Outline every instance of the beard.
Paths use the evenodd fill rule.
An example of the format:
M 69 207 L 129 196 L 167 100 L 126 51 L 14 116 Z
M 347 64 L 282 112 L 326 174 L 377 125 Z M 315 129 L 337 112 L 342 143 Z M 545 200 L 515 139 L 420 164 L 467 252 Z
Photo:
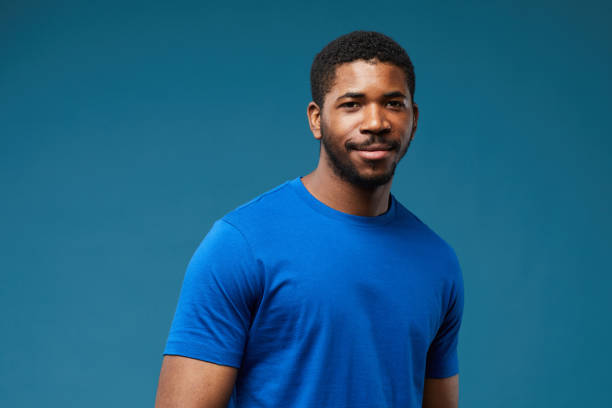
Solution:
M 347 142 L 344 146 L 336 145 L 331 141 L 322 122 L 321 125 L 321 143 L 327 155 L 329 164 L 336 175 L 341 179 L 359 188 L 366 190 L 372 190 L 389 182 L 393 178 L 397 164 L 406 153 L 409 142 L 401 153 L 398 161 L 393 163 L 390 169 L 384 173 L 372 176 L 366 176 L 360 173 L 355 165 L 350 159 L 350 151 L 354 149 L 356 145 Z M 376 142 L 374 134 L 370 138 L 367 143 L 359 146 L 366 146 Z M 372 169 L 376 167 L 376 163 L 372 160 L 371 165 Z M 398 149 L 399 145 L 394 145 L 394 150 Z

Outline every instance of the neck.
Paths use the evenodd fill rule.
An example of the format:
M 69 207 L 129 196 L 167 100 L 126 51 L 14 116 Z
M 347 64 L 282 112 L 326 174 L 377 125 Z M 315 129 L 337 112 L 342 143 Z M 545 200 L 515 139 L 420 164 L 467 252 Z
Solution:
M 342 212 L 354 215 L 363 216 L 377 216 L 386 212 L 390 204 L 390 195 L 391 181 L 383 185 L 370 189 L 364 189 L 354 185 L 340 178 L 332 171 L 324 171 L 319 165 L 314 171 L 305 176 L 301 179 L 306 189 L 316 198 L 328 206 Z

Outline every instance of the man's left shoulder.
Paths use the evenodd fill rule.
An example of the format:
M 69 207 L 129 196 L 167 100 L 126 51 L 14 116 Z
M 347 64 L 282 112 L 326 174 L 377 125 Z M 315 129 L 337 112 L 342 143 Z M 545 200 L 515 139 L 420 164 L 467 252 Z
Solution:
M 431 258 L 447 263 L 451 270 L 455 270 L 459 269 L 459 263 L 457 255 L 453 247 L 440 235 L 413 213 L 397 201 L 399 219 L 405 231 L 414 234 L 422 250 L 427 252 Z

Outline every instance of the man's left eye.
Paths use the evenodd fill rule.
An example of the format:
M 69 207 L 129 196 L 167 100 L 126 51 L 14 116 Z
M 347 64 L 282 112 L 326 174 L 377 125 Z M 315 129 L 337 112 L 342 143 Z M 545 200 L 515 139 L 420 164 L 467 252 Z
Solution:
M 393 107 L 398 108 L 403 107 L 406 105 L 401 101 L 389 101 L 388 104 Z

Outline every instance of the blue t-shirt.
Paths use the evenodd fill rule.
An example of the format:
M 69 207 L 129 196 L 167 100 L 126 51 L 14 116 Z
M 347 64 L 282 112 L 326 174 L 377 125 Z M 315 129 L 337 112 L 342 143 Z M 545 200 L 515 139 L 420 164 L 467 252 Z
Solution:
M 311 195 L 298 177 L 259 196 L 216 221 L 196 251 L 188 266 L 164 354 L 184 356 L 239 368 L 229 407 L 369 407 L 421 407 L 425 377 L 440 378 L 458 374 L 457 343 L 463 308 L 463 279 L 454 250 L 391 195 L 389 209 L 384 214 L 373 217 L 357 216 L 338 211 L 324 204 Z

